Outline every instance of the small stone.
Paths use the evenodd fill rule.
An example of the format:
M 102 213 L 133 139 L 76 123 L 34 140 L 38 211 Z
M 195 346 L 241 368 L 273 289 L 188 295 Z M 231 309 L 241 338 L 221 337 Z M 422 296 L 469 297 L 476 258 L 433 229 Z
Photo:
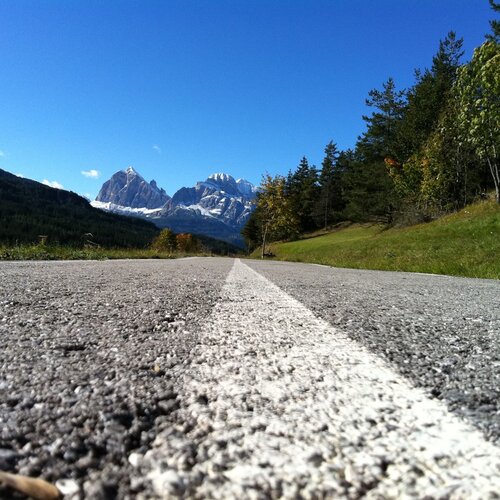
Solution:
M 323 454 L 317 451 L 313 451 L 306 456 L 306 461 L 316 467 L 319 467 L 324 460 Z
M 157 406 L 158 406 L 159 411 L 160 409 L 163 414 L 168 414 L 177 409 L 179 405 L 177 401 L 173 399 L 168 399 L 170 400 L 163 401 L 159 401 Z
M 130 454 L 128 458 L 128 461 L 134 468 L 138 467 L 139 464 L 142 459 L 142 455 L 141 455 L 138 453 L 134 452 Z
M 56 481 L 55 485 L 60 492 L 65 496 L 72 496 L 78 494 L 80 490 L 79 484 L 75 480 L 71 479 L 61 479 Z
M 8 449 L 0 448 L 0 470 L 9 470 L 10 466 L 14 465 L 18 457 L 18 455 L 15 451 Z
M 152 472 L 149 476 L 152 481 L 153 487 L 157 495 L 164 496 L 166 492 L 173 495 L 182 495 L 185 489 L 185 485 L 183 480 L 176 471 L 171 469 L 162 473 Z

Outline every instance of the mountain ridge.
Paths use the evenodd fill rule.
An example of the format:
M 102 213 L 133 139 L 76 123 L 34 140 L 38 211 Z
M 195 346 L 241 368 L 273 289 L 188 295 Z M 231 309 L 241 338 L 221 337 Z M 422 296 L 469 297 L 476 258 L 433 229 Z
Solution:
M 134 168 L 130 167 L 125 171 L 117 171 L 110 179 L 104 183 L 95 201 L 90 202 L 95 208 L 124 215 L 144 218 L 153 222 L 159 227 L 168 227 L 177 232 L 191 232 L 219 239 L 243 246 L 243 241 L 240 232 L 253 210 L 257 187 L 245 179 L 236 179 L 227 173 L 216 173 L 209 175 L 204 181 L 199 181 L 192 187 L 182 187 L 170 197 L 164 189 L 158 187 L 155 181 L 148 183 Z

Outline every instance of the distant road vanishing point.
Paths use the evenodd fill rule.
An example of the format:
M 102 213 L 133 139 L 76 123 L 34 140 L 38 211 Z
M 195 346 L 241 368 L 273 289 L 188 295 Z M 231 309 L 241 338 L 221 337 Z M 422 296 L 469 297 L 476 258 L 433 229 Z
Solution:
M 494 498 L 500 490 L 500 282 L 417 274 L 338 269 L 315 265 L 218 258 L 190 258 L 173 260 L 74 262 L 0 262 L 0 470 L 43 478 L 56 484 L 73 484 L 73 498 L 361 498 Z

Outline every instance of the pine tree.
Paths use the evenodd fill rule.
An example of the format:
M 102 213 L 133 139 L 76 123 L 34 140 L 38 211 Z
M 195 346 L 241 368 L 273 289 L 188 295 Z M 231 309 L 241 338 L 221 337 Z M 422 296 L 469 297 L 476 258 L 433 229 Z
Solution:
M 262 227 L 260 215 L 260 210 L 257 206 L 251 214 L 244 227 L 242 228 L 241 233 L 244 239 L 247 246 L 248 251 L 250 252 L 256 248 L 261 242 Z
M 397 91 L 393 78 L 389 78 L 383 85 L 382 90 L 373 89 L 369 93 L 369 97 L 366 101 L 367 105 L 376 109 L 371 116 L 363 116 L 363 120 L 367 123 L 367 130 L 358 142 L 363 154 L 367 160 L 379 160 L 389 156 L 396 156 L 397 146 L 398 127 L 403 115 L 406 104 L 404 91 Z
M 335 143 L 331 140 L 324 149 L 325 156 L 322 163 L 322 167 L 318 178 L 319 194 L 315 209 L 315 214 L 318 226 L 323 225 L 325 230 L 331 221 L 331 214 L 333 205 L 340 186 L 337 185 L 340 180 L 336 169 L 339 152 Z
M 299 231 L 303 232 L 311 230 L 315 228 L 314 211 L 318 194 L 318 174 L 317 170 L 314 166 L 310 166 L 306 157 L 304 156 L 294 173 L 290 172 L 286 180 L 286 194 L 297 217 L 299 222 Z
M 345 181 L 345 218 L 361 221 L 378 220 L 391 221 L 395 203 L 395 196 L 394 185 L 385 166 L 386 159 L 397 155 L 398 137 L 398 130 L 405 108 L 404 92 L 396 90 L 395 82 L 390 78 L 383 86 L 382 90 L 371 90 L 366 104 L 376 109 L 370 116 L 362 116 L 367 124 L 367 130 L 358 140 L 354 153 L 345 159 L 346 171 L 343 177 Z
M 462 48 L 463 40 L 457 38 L 455 32 L 450 32 L 445 39 L 440 41 L 438 52 L 434 56 L 431 68 L 422 72 L 416 70 L 416 83 L 407 93 L 407 104 L 401 117 L 398 128 L 394 158 L 400 163 L 407 161 L 412 154 L 416 153 L 434 131 L 445 108 L 452 87 L 457 75 L 457 71 L 460 66 L 460 60 L 463 54 Z
M 487 35 L 487 40 L 493 42 L 500 43 L 500 20 L 490 20 L 490 25 L 493 33 Z M 490 5 L 494 12 L 500 12 L 500 3 L 498 3 L 493 0 L 489 0 Z

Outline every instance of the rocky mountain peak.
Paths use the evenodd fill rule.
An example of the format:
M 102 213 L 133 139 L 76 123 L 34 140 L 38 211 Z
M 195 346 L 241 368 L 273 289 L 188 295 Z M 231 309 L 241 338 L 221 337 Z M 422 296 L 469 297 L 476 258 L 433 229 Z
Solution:
M 239 194 L 235 179 L 231 176 L 227 174 L 221 173 L 216 173 L 211 175 L 206 179 L 205 183 L 212 185 L 228 194 L 235 195 Z
M 210 175 L 207 179 L 207 181 L 213 181 L 217 183 L 231 182 L 235 180 L 234 179 L 231 175 L 223 173 L 215 173 Z
M 144 178 L 131 166 L 130 166 L 126 169 L 122 171 L 128 176 L 126 177 L 139 177 L 142 179 Z
M 252 199 L 255 197 L 258 191 L 258 188 L 250 182 L 244 179 L 241 179 L 241 178 L 236 180 L 236 184 L 239 192 L 244 196 L 247 198 Z
M 159 188 L 154 180 L 147 184 L 143 177 L 131 166 L 124 170 L 118 171 L 107 181 L 103 185 L 95 201 L 110 203 L 124 207 L 153 209 L 162 207 L 170 198 L 164 190 Z
M 199 182 L 193 187 L 182 187 L 170 199 L 163 189 L 159 188 L 153 179 L 149 184 L 131 167 L 116 173 L 103 185 L 94 205 L 105 210 L 109 210 L 129 215 L 133 214 L 152 220 L 161 227 L 169 227 L 178 232 L 191 232 L 242 244 L 240 231 L 254 208 L 253 201 L 257 188 L 244 179 L 235 180 L 231 175 L 223 173 L 214 173 L 204 181 Z

